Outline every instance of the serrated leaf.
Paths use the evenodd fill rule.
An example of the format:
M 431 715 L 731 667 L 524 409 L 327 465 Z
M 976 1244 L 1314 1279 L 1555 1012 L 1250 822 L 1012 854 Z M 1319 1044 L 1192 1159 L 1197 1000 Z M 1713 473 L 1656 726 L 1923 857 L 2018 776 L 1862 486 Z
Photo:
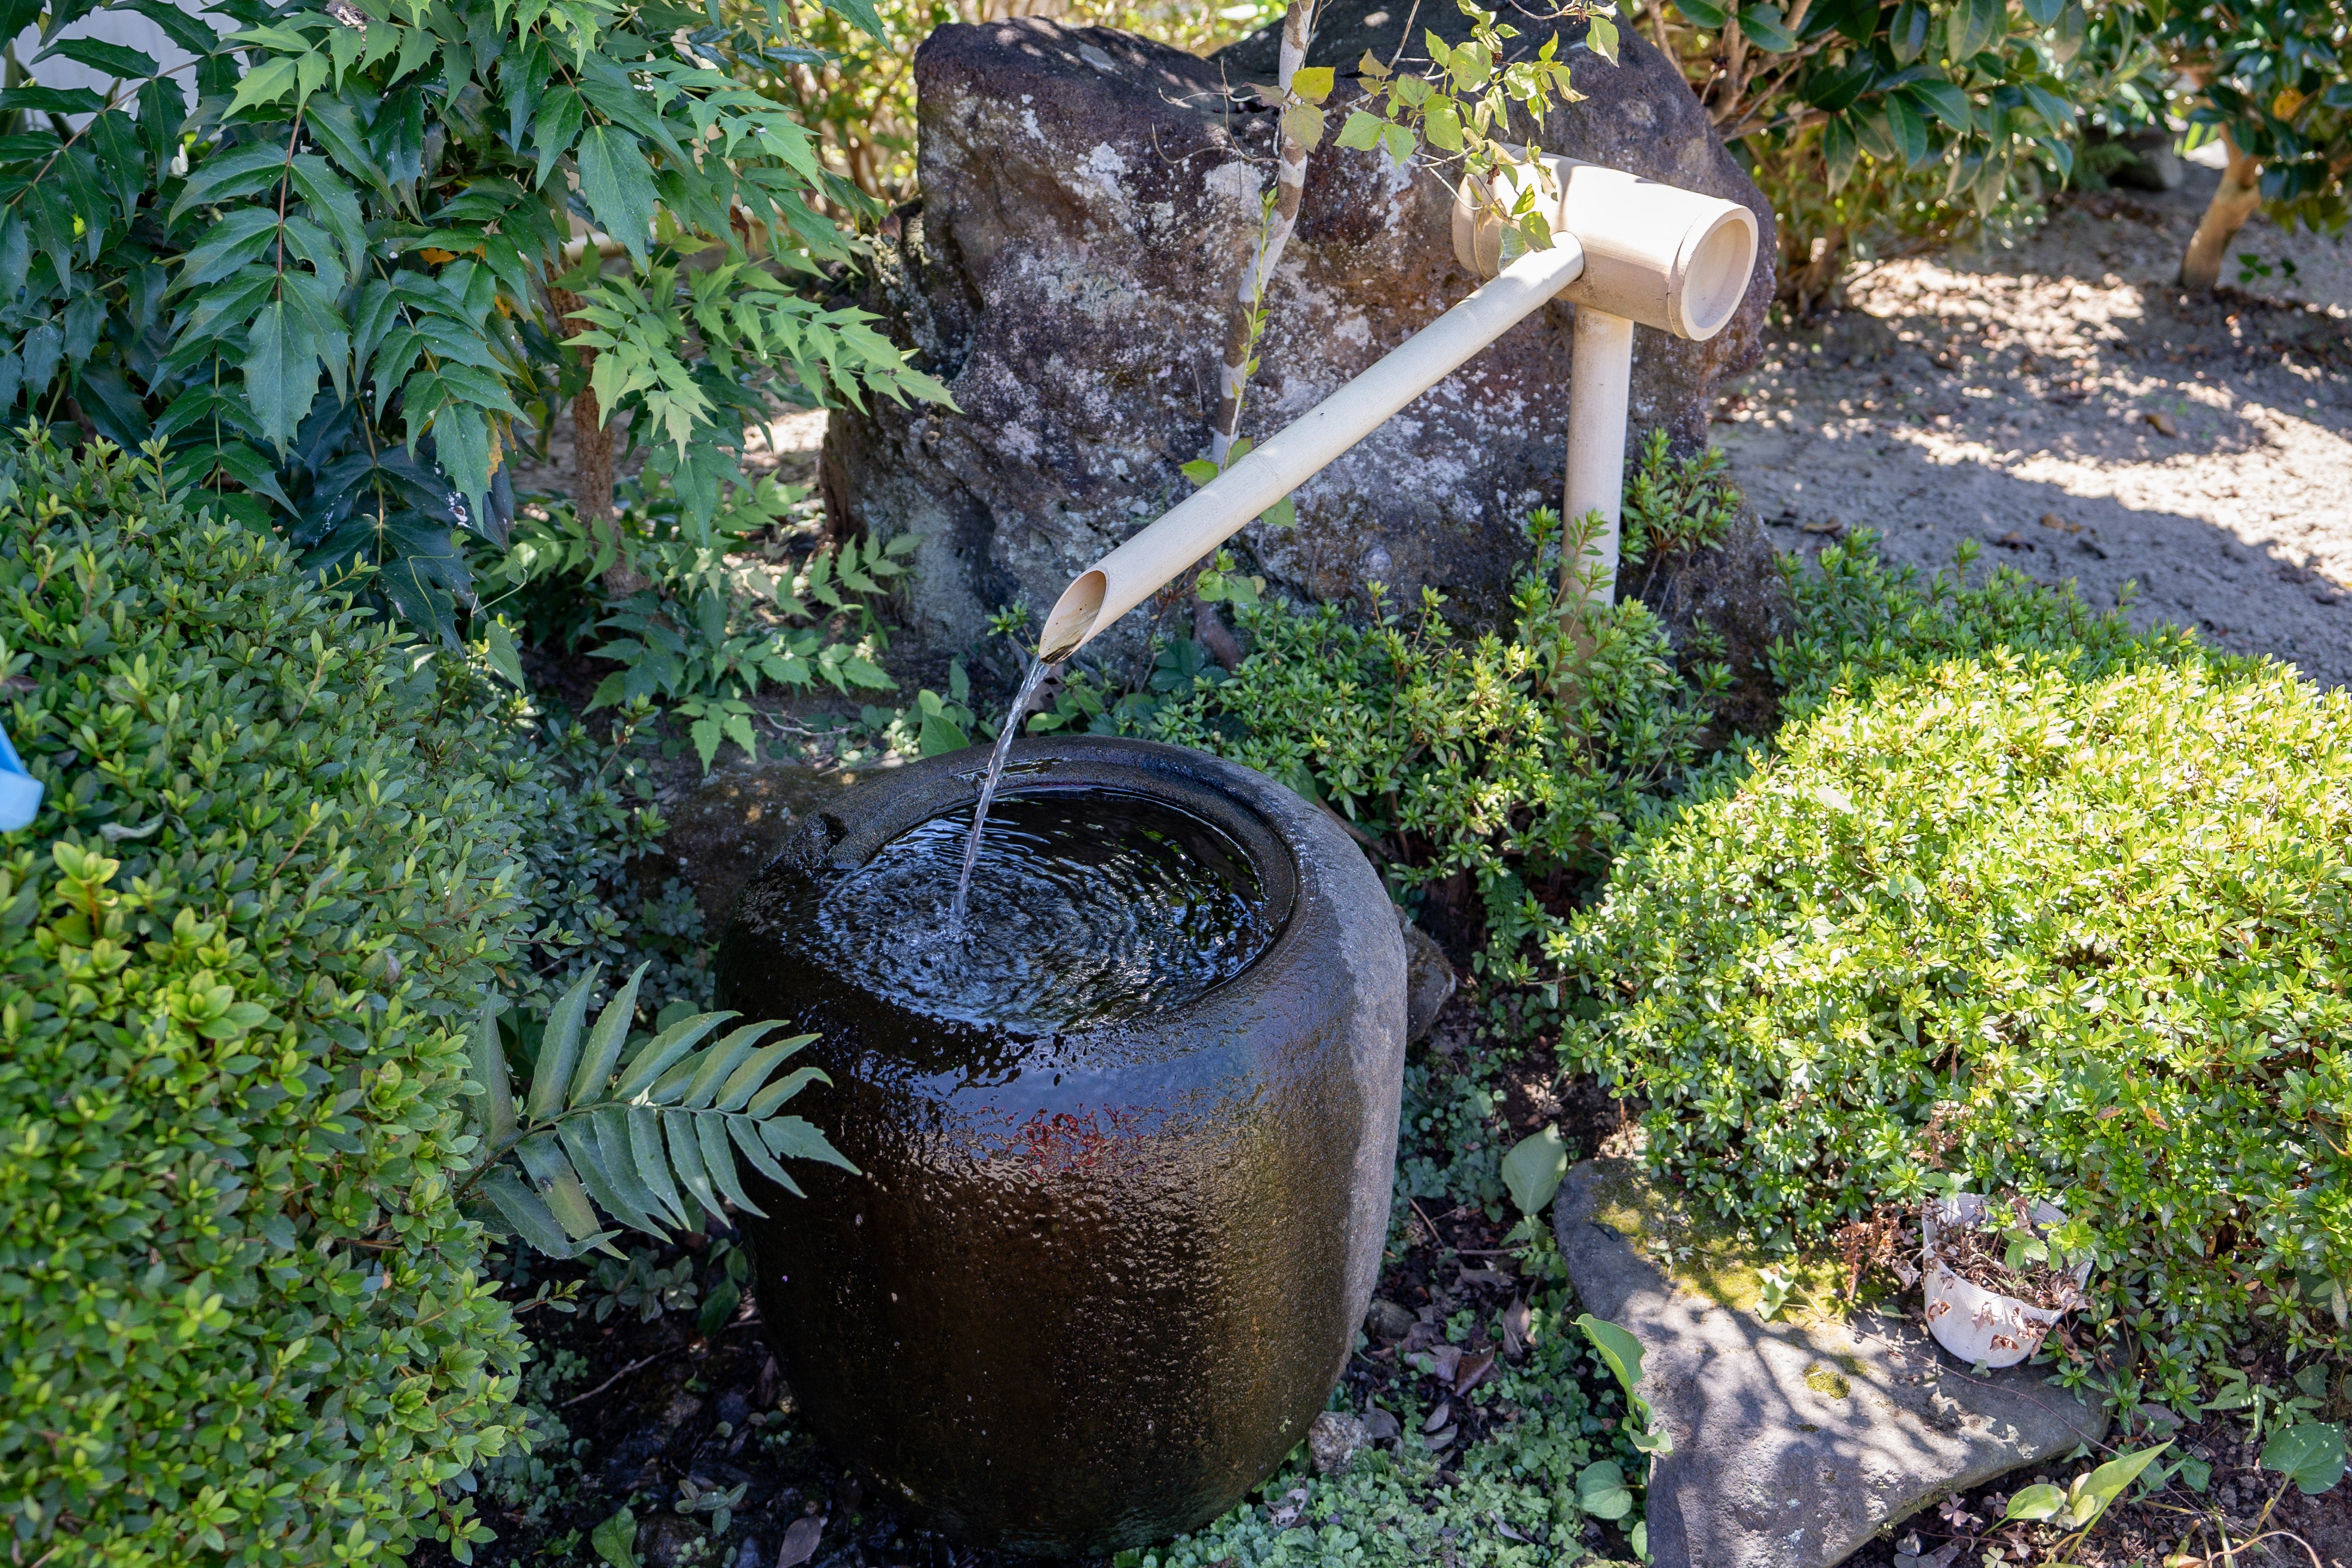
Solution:
M 781 1026 L 772 1020 L 748 1025 L 730 1033 L 708 1053 L 677 1103 L 685 1108 L 698 1110 L 709 1107 L 719 1088 L 752 1051 L 760 1038 Z
M 132 11 L 153 23 L 180 47 L 199 58 L 210 55 L 218 47 L 219 34 L 170 0 L 115 0 L 105 9 Z
M 694 1015 L 682 1019 L 658 1033 L 631 1063 L 614 1090 L 615 1099 L 633 1100 L 660 1079 L 661 1076 L 682 1059 L 715 1028 L 739 1015 L 730 1010 Z
M 818 1128 L 800 1117 L 777 1117 L 759 1123 L 759 1130 L 767 1147 L 780 1157 L 809 1160 L 832 1164 L 854 1174 L 862 1174 L 858 1168 L 839 1152 Z
M 582 1027 L 593 987 L 602 973 L 600 961 L 557 1001 L 547 1020 L 526 1106 L 526 1112 L 533 1122 L 549 1121 L 562 1109 L 562 1096 L 578 1064 Z
M 615 1113 L 626 1127 L 635 1171 L 640 1184 L 681 1226 L 686 1223 L 687 1209 L 671 1177 L 670 1163 L 664 1145 L 660 1113 L 649 1107 L 638 1106 Z
M 1285 108 L 1281 116 L 1282 132 L 1286 142 L 1310 151 L 1319 146 L 1324 128 L 1325 117 L 1323 110 L 1311 103 L 1294 103 Z
M 764 1211 L 758 1208 L 742 1189 L 735 1168 L 733 1152 L 725 1128 L 726 1118 L 712 1114 L 694 1116 L 693 1121 L 705 1171 L 718 1188 L 738 1206 L 764 1218 Z
M 608 1002 L 591 1030 L 566 1098 L 569 1106 L 583 1106 L 599 1098 L 614 1069 L 634 1016 L 638 988 L 650 965 L 649 961 L 639 965 L 614 997 Z
M 764 1144 L 760 1132 L 748 1118 L 730 1117 L 726 1119 L 727 1128 L 736 1145 L 758 1171 L 794 1197 L 804 1197 L 805 1194 L 776 1160 Z
M 481 1192 L 525 1241 L 538 1250 L 552 1258 L 564 1258 L 573 1256 L 574 1248 L 564 1229 L 541 1197 L 508 1169 L 502 1166 L 491 1170 L 480 1182 Z
M 248 326 L 247 352 L 242 365 L 247 403 L 260 426 L 262 437 L 284 454 L 316 398 L 320 360 L 315 333 L 305 314 L 292 310 L 282 299 L 264 305 Z
M 673 1170 L 680 1183 L 706 1212 L 715 1216 L 722 1212 L 721 1200 L 711 1184 L 701 1156 L 694 1113 L 681 1110 L 667 1110 L 661 1112 Z
M 822 1069 L 813 1066 L 800 1068 L 763 1089 L 743 1107 L 745 1113 L 763 1121 L 809 1083 L 817 1082 L 831 1086 L 832 1079 Z M 796 1037 L 802 1042 L 814 1039 L 814 1035 Z
M 158 75 L 162 68 L 152 57 L 137 49 L 88 37 L 53 42 L 37 59 L 58 56 L 117 78 L 142 79 Z
M 626 247 L 641 268 L 646 264 L 646 252 L 657 203 L 652 170 L 644 150 L 634 136 L 609 124 L 589 128 L 582 133 L 574 155 L 579 170 L 581 193 L 601 226 Z
M 297 90 L 299 83 L 297 58 L 273 54 L 247 73 L 241 80 L 224 118 L 233 117 L 245 108 L 258 104 L 273 104 L 287 94 Z

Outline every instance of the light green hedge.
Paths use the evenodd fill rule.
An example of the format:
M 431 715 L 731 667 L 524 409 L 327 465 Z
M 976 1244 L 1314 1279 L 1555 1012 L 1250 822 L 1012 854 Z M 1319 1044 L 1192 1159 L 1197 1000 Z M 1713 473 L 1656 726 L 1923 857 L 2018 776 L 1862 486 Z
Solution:
M 2002 647 L 1941 663 L 1879 648 L 1871 613 L 1853 612 L 1846 648 L 1811 616 L 1806 707 L 1746 780 L 1640 837 L 1614 868 L 1604 901 L 1576 921 L 1564 959 L 1590 996 L 1563 1048 L 1646 1101 L 1650 1156 L 1761 1239 L 1820 1245 L 1838 1223 L 1964 1173 L 1978 1191 L 2011 1186 L 2056 1197 L 2096 1232 L 2095 1320 L 2128 1331 L 2162 1393 L 2180 1397 L 2206 1357 L 2258 1321 L 2299 1344 L 2347 1347 L 2345 1291 L 2352 1286 L 2352 700 L 2273 666 L 2203 658 L 2170 637 L 2136 649 L 2111 622 L 2084 621 L 2088 654 L 2023 658 Z M 1981 597 L 1923 605 L 1916 587 L 1880 596 L 1958 645 Z M 1924 1134 L 1940 1104 L 1952 1144 L 1938 1154 Z M 1869 597 L 1813 584 L 1850 610 Z
M 433 664 L 304 579 L 276 543 L 154 500 L 122 458 L 76 463 L 42 451 L 0 455 L 0 658 L 10 679 L 0 713 L 48 795 L 37 822 L 0 840 L 0 1500 L 19 1563 L 367 1563 L 459 1524 L 453 1478 L 515 1439 L 514 1375 L 524 1347 L 481 1273 L 482 1233 L 453 1208 L 444 1173 L 467 1163 L 459 1115 L 466 1061 L 457 1016 L 516 955 L 521 823 L 508 786 L 480 770 L 498 727 L 436 687 Z

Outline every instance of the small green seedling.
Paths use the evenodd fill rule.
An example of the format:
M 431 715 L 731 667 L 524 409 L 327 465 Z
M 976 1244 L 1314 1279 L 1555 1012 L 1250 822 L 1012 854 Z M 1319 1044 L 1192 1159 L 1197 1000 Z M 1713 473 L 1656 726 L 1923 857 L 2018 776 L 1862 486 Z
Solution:
M 1601 1461 L 1588 1466 L 1579 1475 L 1576 1483 L 1579 1507 L 1590 1517 L 1607 1521 L 1620 1521 L 1633 1509 L 1634 1500 L 1619 1466 L 1612 1461 Z
M 2171 1444 L 2168 1442 L 2117 1458 L 2074 1479 L 2065 1489 L 2046 1483 L 2022 1489 L 2011 1499 L 2004 1521 L 2048 1521 L 2073 1533 L 2054 1549 L 2050 1568 L 2074 1568 L 2060 1560 L 2063 1552 L 2075 1545 L 2112 1504 Z
M 1503 1159 L 1501 1175 L 1516 1206 L 1525 1218 L 1533 1219 L 1552 1201 L 1563 1181 L 1568 1166 L 1567 1150 L 1556 1125 L 1548 1125 L 1538 1132 L 1520 1141 Z
M 1757 1312 L 1760 1319 L 1769 1321 L 1785 1309 L 1794 1289 L 1795 1279 L 1792 1273 L 1783 1268 L 1759 1269 L 1759 1277 L 1760 1283 Z
M 2347 1470 L 2347 1439 L 2343 1427 L 2330 1423 L 2303 1422 L 2278 1432 L 2263 1449 L 2259 1460 L 2262 1467 L 2285 1475 L 2305 1495 L 2317 1495 L 2335 1487 Z
M 1650 1405 L 1638 1393 L 1643 1352 L 1640 1341 L 1627 1330 L 1586 1312 L 1575 1321 L 1616 1379 L 1626 1396 L 1629 1416 L 1629 1436 L 1636 1449 L 1655 1458 L 1668 1456 L 1675 1450 L 1670 1431 L 1655 1423 Z

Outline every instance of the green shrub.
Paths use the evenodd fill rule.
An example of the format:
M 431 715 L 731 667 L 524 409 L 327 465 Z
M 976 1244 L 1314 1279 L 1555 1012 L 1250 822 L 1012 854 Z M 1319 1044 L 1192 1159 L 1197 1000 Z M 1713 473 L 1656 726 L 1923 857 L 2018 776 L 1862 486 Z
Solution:
M 1708 715 L 1703 697 L 1677 675 L 1664 625 L 1636 600 L 1595 611 L 1580 599 L 1563 619 L 1546 553 L 1558 554 L 1558 518 L 1538 513 L 1536 558 L 1517 586 L 1508 626 L 1471 638 L 1447 626 L 1433 592 L 1410 622 L 1375 597 L 1376 619 L 1359 625 L 1334 605 L 1305 609 L 1267 601 L 1236 606 L 1254 651 L 1225 679 L 1197 679 L 1134 722 L 1143 734 L 1220 753 L 1257 769 L 1328 805 L 1385 864 L 1395 890 L 1420 894 L 1457 876 L 1467 883 L 1490 939 L 1477 963 L 1507 982 L 1522 975 L 1526 937 L 1551 924 L 1574 886 L 1604 871 L 1612 847 L 1698 760 Z M 1700 672 L 1705 687 L 1719 686 L 1728 674 L 1713 666 Z
M 0 1434 L 0 1492 L 18 1560 L 50 1563 L 381 1561 L 424 1537 L 480 1536 L 453 1481 L 515 1440 L 516 1324 L 480 1272 L 483 1233 L 454 1206 L 448 1175 L 470 1163 L 461 1129 L 467 1018 L 485 986 L 521 970 L 523 825 L 514 795 L 479 763 L 500 730 L 394 633 L 309 583 L 278 543 L 156 500 L 137 465 L 100 447 L 79 465 L 43 449 L 0 457 L 0 629 L 8 730 L 48 795 L 35 825 L 0 839 L 0 1110 L 10 1153 L 0 1166 L 0 1328 L 9 1384 Z
M 2117 1334 L 2165 1398 L 2189 1398 L 2207 1359 L 2255 1325 L 2277 1331 L 2290 1349 L 2348 1345 L 2345 1290 L 2352 1277 L 2352 700 L 2252 660 L 2208 660 L 2165 638 L 2150 649 L 2058 596 L 2027 608 L 2012 583 L 1973 593 L 1844 595 L 1836 580 L 1865 570 L 1847 556 L 1811 598 L 1898 611 L 1889 626 L 1857 613 L 1789 662 L 1804 669 L 1804 711 L 1743 781 L 1639 837 L 1618 861 L 1603 901 L 1576 921 L 1560 957 L 1599 1005 L 1561 1048 L 1647 1102 L 1648 1158 L 1770 1247 L 1820 1242 L 1836 1224 L 1957 1183 L 2055 1197 L 2097 1249 L 2091 1324 Z M 1991 650 L 1937 663 L 1933 652 L 2005 614 L 2030 628 L 2084 634 L 2082 652 Z
M 2064 667 L 2080 679 L 2093 679 L 2131 663 L 2176 659 L 2198 651 L 2193 635 L 2170 626 L 2136 635 L 2120 615 L 2096 611 L 2070 588 L 2053 589 L 2008 566 L 2000 567 L 1971 586 L 1966 574 L 1980 552 L 1973 540 L 1962 542 L 1953 568 L 1924 574 L 1913 566 L 1890 564 L 1876 552 L 1874 532 L 1858 530 L 1845 543 L 1822 550 L 1811 570 L 1788 556 L 1782 562 L 1797 631 L 1768 651 L 1769 668 L 1782 690 L 1782 715 L 1789 720 L 1806 718 L 1832 698 L 1884 678 L 1921 672 L 1948 659 L 2003 647 L 2037 667 Z

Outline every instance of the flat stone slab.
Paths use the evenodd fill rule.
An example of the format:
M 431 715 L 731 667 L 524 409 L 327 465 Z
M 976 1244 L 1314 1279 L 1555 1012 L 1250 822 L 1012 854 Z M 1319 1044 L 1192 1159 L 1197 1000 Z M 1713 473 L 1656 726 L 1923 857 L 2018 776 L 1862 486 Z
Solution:
M 1569 1274 L 1585 1310 L 1630 1330 L 1645 1348 L 1642 1393 L 1675 1438 L 1675 1453 L 1656 1464 L 1648 1490 L 1648 1544 L 1655 1568 L 1829 1568 L 1882 1531 L 1940 1498 L 2104 1436 L 2107 1421 L 2101 1408 L 2047 1382 L 2048 1369 L 2021 1366 L 1979 1377 L 1939 1349 L 1914 1320 L 1869 1310 L 1850 1318 L 1765 1322 L 1740 1303 L 1737 1267 L 1706 1259 L 1669 1279 L 1640 1245 L 1656 1239 L 1661 1200 L 1633 1162 L 1599 1160 L 1572 1167 L 1555 1203 L 1554 1224 Z

